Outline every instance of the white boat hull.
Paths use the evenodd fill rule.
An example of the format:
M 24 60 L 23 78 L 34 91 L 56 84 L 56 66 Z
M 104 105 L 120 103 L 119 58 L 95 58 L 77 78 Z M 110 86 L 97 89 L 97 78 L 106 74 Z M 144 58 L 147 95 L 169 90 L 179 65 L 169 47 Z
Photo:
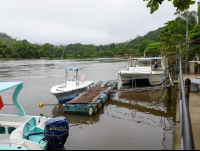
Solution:
M 150 72 L 141 73 L 137 73 L 125 72 L 127 73 L 120 72 L 119 75 L 122 80 L 122 84 L 127 84 L 132 83 L 132 80 L 134 83 L 134 79 L 132 78 L 135 78 L 135 80 L 140 79 L 144 79 L 148 80 L 151 85 L 158 85 L 162 84 L 165 79 L 166 81 L 166 75 L 165 77 L 164 73 L 155 74 L 151 74 Z
M 76 87 L 76 82 L 74 81 L 69 81 L 68 80 L 67 85 L 65 83 L 61 85 L 57 85 L 53 87 L 52 86 L 51 93 L 52 94 L 57 98 L 59 102 L 62 102 L 70 100 L 74 98 L 80 94 L 86 91 L 94 85 L 94 82 L 92 81 L 85 81 L 84 83 L 80 82 L 79 82 Z

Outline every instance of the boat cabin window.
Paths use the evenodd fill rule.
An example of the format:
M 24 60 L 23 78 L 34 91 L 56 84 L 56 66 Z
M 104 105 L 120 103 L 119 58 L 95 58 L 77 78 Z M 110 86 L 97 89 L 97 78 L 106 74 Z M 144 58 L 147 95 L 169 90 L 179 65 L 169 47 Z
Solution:
M 151 61 L 149 60 L 138 60 L 138 66 L 141 67 L 149 67 L 151 65 Z
M 162 70 L 161 59 L 152 59 L 151 64 L 152 71 L 153 70 Z
M 17 128 L 14 127 L 8 127 L 8 134 L 10 134 Z
M 0 134 L 5 134 L 5 127 L 0 127 Z
M 136 67 L 136 64 L 137 60 L 135 59 L 131 59 L 130 61 L 129 59 L 129 63 L 128 66 L 131 67 Z

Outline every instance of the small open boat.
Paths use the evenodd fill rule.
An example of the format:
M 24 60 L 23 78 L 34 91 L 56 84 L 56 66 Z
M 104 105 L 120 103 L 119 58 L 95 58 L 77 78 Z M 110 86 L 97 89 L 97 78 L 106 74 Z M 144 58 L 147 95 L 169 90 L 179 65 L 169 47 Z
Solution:
M 93 85 L 94 87 L 94 81 L 86 81 L 86 79 L 84 75 L 83 74 L 80 81 L 78 77 L 78 70 L 83 69 L 82 67 L 62 67 L 65 69 L 66 75 L 66 82 L 60 85 L 56 85 L 51 88 L 51 91 L 50 89 L 51 94 L 55 95 L 59 102 L 62 102 L 70 100 L 74 98 L 80 94 L 91 88 Z M 68 71 L 76 71 L 76 78 L 74 79 L 69 79 L 68 76 Z
M 18 110 L 18 115 L 2 114 L 0 114 L 0 150 L 46 150 L 49 146 L 54 149 L 62 148 L 66 140 L 68 136 L 68 124 L 64 118 L 62 117 L 54 118 L 52 119 L 47 117 L 41 116 L 32 116 L 26 115 L 24 110 L 20 104 L 19 103 L 17 98 L 19 93 L 23 87 L 23 82 L 0 82 L 0 92 L 2 92 L 12 88 L 16 87 L 15 92 L 14 90 L 12 101 L 13 99 L 13 104 Z M 65 138 L 60 139 L 56 134 L 59 131 L 54 131 L 56 127 L 59 130 L 54 124 L 58 122 L 62 124 L 64 119 L 65 121 L 63 122 L 67 123 L 67 127 L 65 123 L 65 129 L 62 129 L 62 132 L 66 132 Z M 0 95 L 0 109 L 5 106 L 4 105 Z M 56 137 L 59 138 L 59 142 L 55 139 Z M 54 144 L 50 142 L 54 141 Z M 61 146 L 59 146 L 62 141 Z

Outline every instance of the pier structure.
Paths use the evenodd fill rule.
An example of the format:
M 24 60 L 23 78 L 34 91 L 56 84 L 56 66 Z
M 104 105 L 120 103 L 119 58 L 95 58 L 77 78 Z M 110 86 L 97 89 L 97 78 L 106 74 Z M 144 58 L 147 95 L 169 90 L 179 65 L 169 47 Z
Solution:
M 64 104 L 63 105 L 63 111 L 73 113 L 87 114 L 91 115 L 96 114 L 106 101 L 109 96 L 109 90 L 112 90 L 116 88 L 118 83 L 117 81 L 111 82 L 104 81 L 100 81 L 94 86 L 90 88 L 90 89 Z
M 78 96 L 71 100 L 63 104 L 63 110 L 64 112 L 73 113 L 86 114 L 91 115 L 96 114 L 106 101 L 109 96 L 110 93 L 120 92 L 137 91 L 153 90 L 168 89 L 169 93 L 174 85 L 173 83 L 177 77 L 173 77 L 171 73 L 171 75 L 164 74 L 166 75 L 159 75 L 149 76 L 152 77 L 161 77 L 162 81 L 162 84 L 160 85 L 144 87 L 138 87 L 136 83 L 137 78 L 138 79 L 144 79 L 147 77 L 138 77 L 122 79 L 111 80 L 107 81 L 103 81 L 97 82 L 97 84 Z M 124 80 L 131 80 L 132 82 L 132 88 L 126 89 L 117 89 L 118 82 Z M 165 76 L 170 79 L 168 86 L 167 83 L 162 76 Z M 170 94 L 168 98 L 169 102 L 171 101 L 171 93 L 168 94 Z M 133 83 L 134 80 L 134 85 Z

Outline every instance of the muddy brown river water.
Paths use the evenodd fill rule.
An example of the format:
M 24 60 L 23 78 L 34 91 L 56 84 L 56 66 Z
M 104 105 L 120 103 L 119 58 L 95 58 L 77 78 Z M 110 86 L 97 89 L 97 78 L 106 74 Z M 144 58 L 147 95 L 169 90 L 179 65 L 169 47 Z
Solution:
M 51 87 L 65 82 L 65 73 L 64 69 L 60 68 L 60 60 L 22 60 L 18 61 L 0 61 L 0 82 L 13 82 L 22 81 L 24 82 L 24 86 L 18 98 L 19 101 L 25 110 L 27 115 L 45 115 L 50 117 L 65 116 L 69 123 L 69 136 L 65 145 L 65 150 L 73 150 L 77 149 L 82 150 L 95 150 L 100 149 L 119 150 L 141 150 L 146 149 L 151 150 L 160 149 L 173 149 L 175 118 L 176 104 L 176 91 L 173 90 L 171 103 L 167 102 L 166 90 L 159 90 L 135 92 L 124 92 L 112 93 L 104 106 L 97 114 L 92 116 L 86 115 L 64 113 L 62 110 L 62 106 L 46 106 L 42 108 L 39 108 L 39 103 L 50 104 L 55 104 L 59 102 L 57 100 L 50 92 Z M 79 71 L 80 76 L 84 74 L 87 80 L 91 80 L 95 82 L 118 79 L 118 71 L 121 69 L 126 68 L 127 63 L 127 59 L 121 59 L 117 58 L 113 59 L 105 58 L 97 59 L 62 60 L 62 66 L 81 66 L 85 68 Z M 5 104 L 12 103 L 12 94 L 14 89 L 0 93 Z M 13 106 L 5 106 L 0 112 L 0 114 L 17 114 L 17 109 Z M 132 86 L 122 86 L 119 82 L 118 87 L 126 88 Z M 141 85 L 146 85 L 147 83 L 140 82 Z M 75 73 L 70 74 L 75 76 Z

